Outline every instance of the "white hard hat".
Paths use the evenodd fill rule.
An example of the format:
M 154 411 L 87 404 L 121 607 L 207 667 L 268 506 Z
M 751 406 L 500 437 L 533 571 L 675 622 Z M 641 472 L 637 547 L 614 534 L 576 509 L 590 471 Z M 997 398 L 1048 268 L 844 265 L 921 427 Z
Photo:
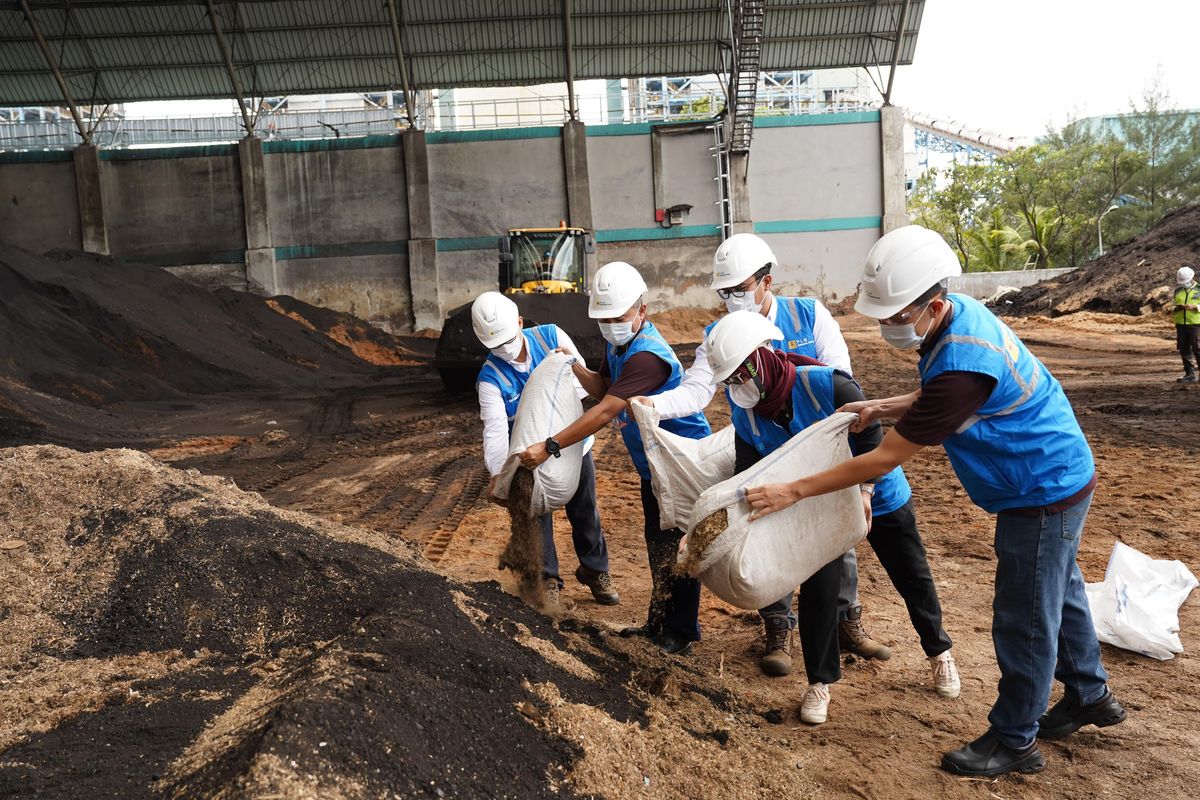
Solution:
M 647 285 L 637 270 L 628 263 L 617 261 L 603 265 L 593 277 L 588 312 L 590 319 L 606 319 L 619 317 L 626 313 L 647 291 Z
M 755 311 L 739 310 L 727 314 L 716 323 L 705 340 L 707 361 L 712 371 L 714 385 L 727 379 L 749 356 L 756 349 L 766 343 L 784 338 L 782 332 L 762 314 Z
M 1194 271 L 1191 267 L 1183 266 L 1177 272 L 1177 280 L 1179 284 L 1185 284 L 1192 281 L 1195 275 Z
M 961 266 L 957 257 L 946 242 L 938 233 L 918 225 L 909 225 L 891 231 L 878 240 L 868 254 L 855 308 L 859 313 L 877 319 L 885 319 L 898 313 L 936 284 L 947 278 L 961 275 Z
M 473 302 L 471 312 L 472 326 L 477 337 L 486 348 L 491 349 L 511 340 L 520 332 L 520 317 L 518 307 L 511 299 L 496 291 L 489 291 L 482 294 Z
M 766 242 L 758 236 L 748 233 L 737 233 L 725 240 L 718 248 L 714 256 L 713 277 L 710 288 L 715 290 L 736 287 L 765 266 L 778 264 L 774 253 Z

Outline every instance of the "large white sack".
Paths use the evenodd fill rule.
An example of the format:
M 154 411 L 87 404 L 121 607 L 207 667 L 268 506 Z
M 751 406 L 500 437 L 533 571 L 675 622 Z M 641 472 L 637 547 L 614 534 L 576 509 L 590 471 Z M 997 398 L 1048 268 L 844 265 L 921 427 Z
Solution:
M 788 481 L 820 472 L 851 458 L 846 430 L 858 415 L 840 412 L 805 429 L 749 469 L 702 492 L 687 524 L 689 533 L 708 516 L 724 508 L 728 515 L 727 527 L 704 549 L 696 574 L 709 590 L 730 604 L 746 609 L 758 609 L 781 598 L 825 565 L 846 553 L 866 536 L 867 530 L 860 491 L 856 486 L 817 497 L 808 498 L 753 522 L 749 520 L 751 510 L 744 498 L 747 489 L 771 483 Z
M 660 529 L 687 528 L 695 503 L 704 490 L 734 475 L 735 455 L 735 433 L 732 425 L 703 439 L 693 439 L 676 434 L 659 427 L 661 414 L 651 406 L 635 402 L 633 413 L 642 435 L 644 447 L 651 474 L 651 486 L 660 507 Z
M 1184 564 L 1176 560 L 1156 560 L 1120 542 L 1116 542 L 1103 581 L 1099 583 L 1087 583 L 1085 589 L 1095 629 L 1100 641 L 1161 660 L 1168 660 L 1183 652 L 1179 631 L 1178 609 L 1197 585 L 1197 580 Z
M 530 376 L 522 392 L 510 437 L 509 455 L 492 491 L 497 498 L 506 499 L 512 479 L 520 465 L 519 454 L 535 443 L 543 442 L 578 419 L 584 413 L 570 366 L 577 360 L 575 356 L 562 353 L 551 353 L 538 366 Z M 535 470 L 530 516 L 538 516 L 566 505 L 578 489 L 582 460 L 588 439 L 561 449 L 559 457 L 550 457 Z

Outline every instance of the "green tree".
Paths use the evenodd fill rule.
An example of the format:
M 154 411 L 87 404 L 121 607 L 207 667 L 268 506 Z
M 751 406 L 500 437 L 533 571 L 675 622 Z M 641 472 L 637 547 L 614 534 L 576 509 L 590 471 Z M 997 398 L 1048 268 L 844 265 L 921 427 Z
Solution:
M 956 251 L 965 272 L 973 267 L 968 231 L 973 227 L 973 220 L 980 211 L 994 202 L 996 194 L 992 172 L 987 165 L 974 163 L 956 165 L 946 170 L 930 170 L 918 179 L 909 202 L 909 213 L 914 222 L 941 233 Z

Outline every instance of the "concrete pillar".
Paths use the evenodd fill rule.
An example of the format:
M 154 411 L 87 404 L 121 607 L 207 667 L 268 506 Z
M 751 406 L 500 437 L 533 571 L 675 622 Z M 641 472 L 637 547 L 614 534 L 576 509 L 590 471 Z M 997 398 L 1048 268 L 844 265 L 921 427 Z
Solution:
M 92 145 L 81 145 L 74 150 L 73 155 L 81 233 L 81 246 L 83 251 L 103 255 L 110 254 L 105 220 L 100 173 L 99 147 Z
M 407 128 L 402 135 L 409 223 L 408 262 L 408 290 L 413 319 L 412 323 L 415 330 L 426 328 L 441 329 L 443 319 L 440 298 L 436 243 L 433 233 L 428 154 L 425 131 Z
M 562 141 L 569 225 L 593 230 L 593 221 L 587 153 L 587 143 L 586 126 L 582 121 L 573 120 L 565 123 L 562 129 Z
M 729 158 L 729 187 L 733 216 L 732 233 L 753 233 L 754 228 L 750 200 L 750 191 L 748 177 L 749 153 L 730 153 Z
M 245 255 L 246 280 L 250 290 L 272 295 L 284 293 L 288 290 L 281 283 L 270 230 L 262 142 L 259 137 L 246 137 L 238 142 L 238 155 L 244 212 L 246 246 Z
M 909 223 L 906 206 L 904 143 L 904 116 L 902 108 L 894 106 L 884 106 L 880 111 L 882 210 L 882 235 Z

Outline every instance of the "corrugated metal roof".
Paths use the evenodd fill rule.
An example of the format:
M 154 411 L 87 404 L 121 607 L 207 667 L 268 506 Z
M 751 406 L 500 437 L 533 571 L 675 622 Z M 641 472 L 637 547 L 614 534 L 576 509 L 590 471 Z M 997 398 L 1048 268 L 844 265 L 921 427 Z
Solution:
M 58 61 L 75 100 L 84 105 L 146 100 L 232 97 L 234 93 L 203 0 L 28 0 L 36 21 Z M 386 0 L 214 0 L 243 90 L 257 96 L 399 89 L 400 79 Z M 563 0 L 395 0 L 402 22 L 402 40 L 412 88 L 534 84 L 564 80 Z M 729 39 L 725 0 L 571 0 L 576 79 L 715 73 L 724 70 L 719 41 Z M 766 71 L 889 64 L 903 0 L 768 0 L 761 67 Z M 0 106 L 60 104 L 62 97 L 18 2 L 5 2 L 0 9 Z M 899 63 L 911 63 L 925 0 L 912 0 Z

